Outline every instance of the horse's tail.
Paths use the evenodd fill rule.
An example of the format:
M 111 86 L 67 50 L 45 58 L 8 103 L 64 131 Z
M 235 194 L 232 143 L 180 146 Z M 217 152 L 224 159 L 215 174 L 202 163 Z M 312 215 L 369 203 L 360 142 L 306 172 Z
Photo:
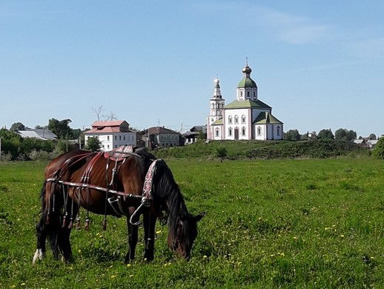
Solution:
M 58 247 L 58 236 L 61 225 L 61 221 L 60 208 L 57 206 L 61 203 L 56 199 L 56 184 L 52 182 L 45 180 L 42 188 L 40 193 L 41 203 L 41 218 L 39 223 L 37 226 L 37 232 L 46 236 L 49 238 L 50 245 L 52 250 L 55 257 L 58 257 L 59 252 Z

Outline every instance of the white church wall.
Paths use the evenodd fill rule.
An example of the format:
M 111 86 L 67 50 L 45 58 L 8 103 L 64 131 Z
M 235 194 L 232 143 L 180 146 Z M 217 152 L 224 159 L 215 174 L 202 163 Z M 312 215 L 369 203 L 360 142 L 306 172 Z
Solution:
M 251 132 L 250 128 L 251 124 L 249 122 L 250 118 L 249 109 L 234 109 L 232 110 L 225 110 L 225 139 L 229 140 L 233 140 L 237 139 L 242 140 L 248 140 L 251 136 Z

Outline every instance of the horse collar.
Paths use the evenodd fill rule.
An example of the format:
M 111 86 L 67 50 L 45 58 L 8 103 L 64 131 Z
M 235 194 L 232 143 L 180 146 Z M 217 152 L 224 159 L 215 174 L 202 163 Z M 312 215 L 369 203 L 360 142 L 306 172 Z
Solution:
M 146 203 L 147 206 L 149 206 L 149 203 L 152 199 L 152 191 L 153 177 L 155 172 L 156 166 L 156 164 L 158 160 L 154 160 L 150 166 L 146 174 L 144 184 L 143 186 L 142 203 Z

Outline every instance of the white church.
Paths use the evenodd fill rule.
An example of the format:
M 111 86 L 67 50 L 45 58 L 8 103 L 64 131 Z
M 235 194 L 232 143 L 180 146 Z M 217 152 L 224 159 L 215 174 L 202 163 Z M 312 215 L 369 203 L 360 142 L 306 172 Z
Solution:
M 215 86 L 213 96 L 210 100 L 210 112 L 207 121 L 207 140 L 279 140 L 283 138 L 283 123 L 272 115 L 272 108 L 258 99 L 258 88 L 254 80 L 250 77 L 252 70 L 247 63 L 243 70 L 244 77 L 239 83 L 236 90 L 236 100 L 226 105 L 225 101 L 222 97 L 218 78 L 214 80 Z

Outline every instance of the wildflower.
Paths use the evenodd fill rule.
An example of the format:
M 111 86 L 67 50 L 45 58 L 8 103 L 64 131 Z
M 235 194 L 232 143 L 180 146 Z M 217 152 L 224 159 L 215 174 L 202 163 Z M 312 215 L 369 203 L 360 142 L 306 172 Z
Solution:
M 203 258 L 206 259 L 207 257 L 208 256 L 204 255 Z
M 117 277 L 116 275 L 111 275 L 111 277 L 109 278 L 113 279 Z
M 340 237 L 343 238 L 345 237 L 344 234 L 341 234 Z
M 163 232 L 161 230 L 157 230 L 156 233 L 157 234 L 159 234 Z
M 131 264 L 128 264 L 125 266 L 130 267 L 131 267 Z

